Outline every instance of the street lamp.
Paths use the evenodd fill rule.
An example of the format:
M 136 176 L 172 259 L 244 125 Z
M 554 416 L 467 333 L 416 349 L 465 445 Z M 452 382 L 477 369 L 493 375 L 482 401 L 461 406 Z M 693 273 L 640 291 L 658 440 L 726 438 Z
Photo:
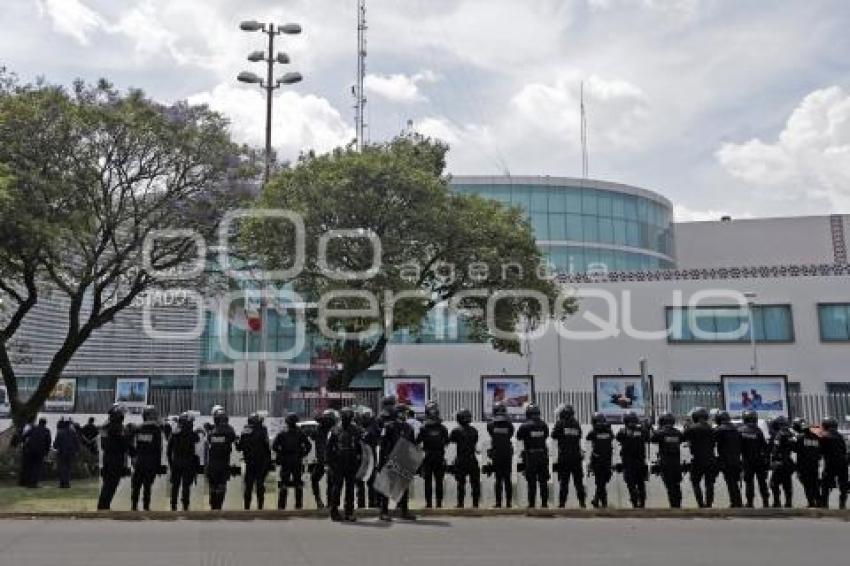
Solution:
M 747 308 L 749 324 L 750 341 L 752 350 L 752 363 L 751 370 L 753 374 L 758 374 L 757 344 L 755 332 L 754 313 L 755 301 L 758 295 L 754 292 L 745 292 L 744 296 L 747 300 Z
M 290 57 L 285 53 L 274 53 L 274 37 L 283 34 L 291 35 L 300 34 L 302 30 L 300 24 L 292 23 L 276 26 L 272 23 L 263 24 L 254 20 L 248 20 L 240 23 L 239 27 L 242 31 L 251 32 L 260 31 L 268 35 L 268 44 L 267 51 L 257 50 L 250 53 L 246 59 L 251 62 L 267 62 L 267 73 L 265 81 L 254 73 L 246 71 L 241 72 L 237 77 L 238 81 L 250 84 L 257 84 L 266 91 L 267 102 L 266 123 L 266 154 L 264 183 L 268 182 L 270 176 L 272 148 L 271 138 L 272 110 L 272 92 L 283 85 L 290 85 L 300 82 L 304 79 L 300 73 L 290 72 L 275 80 L 274 75 L 274 64 L 290 64 Z

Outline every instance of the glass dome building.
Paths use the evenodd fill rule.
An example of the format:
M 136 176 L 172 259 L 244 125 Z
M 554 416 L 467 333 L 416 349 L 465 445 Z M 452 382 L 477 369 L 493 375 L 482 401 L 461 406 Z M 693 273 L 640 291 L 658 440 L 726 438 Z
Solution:
M 676 268 L 672 204 L 666 198 L 645 189 L 611 182 L 583 179 L 541 176 L 454 176 L 451 180 L 452 188 L 458 192 L 478 195 L 522 208 L 528 215 L 538 244 L 559 272 L 576 273 L 601 270 L 614 271 L 653 270 Z

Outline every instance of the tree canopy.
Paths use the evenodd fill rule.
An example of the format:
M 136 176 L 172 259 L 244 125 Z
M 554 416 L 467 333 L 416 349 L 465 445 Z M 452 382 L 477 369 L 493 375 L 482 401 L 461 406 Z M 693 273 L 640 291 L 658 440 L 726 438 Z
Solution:
M 415 332 L 432 310 L 448 306 L 459 312 L 474 336 L 502 351 L 520 352 L 521 346 L 517 333 L 541 323 L 558 298 L 558 288 L 540 267 L 545 262 L 524 212 L 487 199 L 452 191 L 444 171 L 447 146 L 416 135 L 405 135 L 386 143 L 367 145 L 360 153 L 349 147 L 322 156 L 304 155 L 295 165 L 274 177 L 261 194 L 260 208 L 298 211 L 304 222 L 304 267 L 290 283 L 303 297 L 319 302 L 331 292 L 349 292 L 324 304 L 330 308 L 353 311 L 375 305 L 382 315 L 322 317 L 319 309 L 309 310 L 307 318 L 314 329 L 324 321 L 327 329 L 338 333 L 332 347 L 334 361 L 341 366 L 331 380 L 332 387 L 345 388 L 356 375 L 379 362 L 392 331 L 405 328 Z M 256 220 L 244 239 L 245 248 L 257 254 L 269 269 L 291 268 L 295 263 L 296 240 L 293 224 L 270 219 Z M 326 240 L 326 266 L 321 265 L 321 238 L 336 229 L 350 232 Z M 499 295 L 499 300 L 492 302 L 495 326 L 486 324 L 487 299 Z M 341 280 L 333 271 L 369 272 L 367 276 Z M 374 245 L 368 234 L 380 241 L 380 269 L 374 270 Z M 575 309 L 572 299 L 562 300 L 562 312 L 569 313 Z M 368 337 L 351 335 L 371 329 Z M 416 298 L 399 299 L 407 292 Z
M 145 241 L 158 230 L 180 228 L 211 236 L 221 212 L 239 193 L 230 190 L 241 173 L 240 149 L 230 141 L 225 118 L 205 107 L 180 103 L 168 106 L 155 103 L 138 90 L 120 93 L 104 80 L 94 85 L 77 82 L 69 89 L 44 83 L 21 84 L 12 76 L 0 70 L 0 219 L 0 302 L 0 370 L 10 398 L 14 418 L 19 421 L 35 415 L 75 353 L 94 331 L 106 324 L 144 292 L 158 284 L 153 272 L 179 268 L 192 263 L 198 250 L 191 236 L 154 238 L 147 264 L 143 257 Z M 57 294 L 68 302 L 67 332 L 29 400 L 21 400 L 11 352 L 15 334 L 41 299 Z

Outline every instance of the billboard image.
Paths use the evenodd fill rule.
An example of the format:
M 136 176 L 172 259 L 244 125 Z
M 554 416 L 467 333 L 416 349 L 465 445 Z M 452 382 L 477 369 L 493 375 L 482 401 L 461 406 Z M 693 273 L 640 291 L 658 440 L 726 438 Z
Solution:
M 60 378 L 46 400 L 44 406 L 44 410 L 48 412 L 73 412 L 75 407 L 77 387 L 77 382 L 76 378 Z
M 486 420 L 492 418 L 493 405 L 500 402 L 506 405 L 510 418 L 515 421 L 525 421 L 525 406 L 534 401 L 534 377 L 529 375 L 513 376 L 501 375 L 499 376 L 482 376 L 481 392 L 482 398 L 482 417 Z
M 388 376 L 384 378 L 384 394 L 396 396 L 398 403 L 408 405 L 418 417 L 425 414 L 425 406 L 430 400 L 430 376 L 402 376 L 394 377 Z
M 642 377 L 638 375 L 594 375 L 594 394 L 596 411 L 602 413 L 611 421 L 620 422 L 626 413 L 633 411 L 642 417 L 651 417 L 652 413 L 650 400 L 652 393 L 652 376 L 648 376 L 648 388 L 646 392 Z
M 760 375 L 721 375 L 721 387 L 724 409 L 734 416 L 739 416 L 744 410 L 753 410 L 758 412 L 760 418 L 768 419 L 780 416 L 789 416 L 789 404 L 787 384 L 787 376 L 783 375 L 764 376 Z
M 148 378 L 116 378 L 115 395 L 115 402 L 123 405 L 131 410 L 139 410 L 148 404 L 149 388 L 150 382 Z

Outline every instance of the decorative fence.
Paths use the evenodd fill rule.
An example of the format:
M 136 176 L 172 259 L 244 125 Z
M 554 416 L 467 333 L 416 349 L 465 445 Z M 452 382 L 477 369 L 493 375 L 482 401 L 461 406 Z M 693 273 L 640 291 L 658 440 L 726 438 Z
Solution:
M 254 391 L 204 391 L 151 389 L 150 403 L 157 407 L 161 415 L 175 415 L 188 410 L 196 410 L 207 416 L 214 405 L 223 405 L 231 415 L 243 416 L 255 411 L 266 410 L 270 416 L 281 417 L 291 410 L 306 418 L 328 407 L 337 408 L 348 405 L 364 405 L 377 411 L 382 393 L 376 389 L 343 393 L 341 397 L 310 397 L 311 393 L 280 391 L 258 393 Z M 845 415 L 850 415 L 850 394 L 812 394 L 790 393 L 790 411 L 792 418 L 800 416 L 812 423 L 819 423 L 824 416 L 831 415 L 843 420 Z M 577 418 L 584 423 L 588 423 L 596 407 L 592 391 L 536 391 L 536 401 L 545 420 L 554 421 L 556 408 L 565 403 L 575 406 Z M 654 414 L 669 411 L 681 419 L 694 407 L 721 408 L 722 400 L 719 394 L 706 392 L 695 393 L 661 392 L 654 395 Z M 481 394 L 479 390 L 433 390 L 432 396 L 439 404 L 444 418 L 451 420 L 459 409 L 466 408 L 472 412 L 475 420 L 482 420 Z M 104 414 L 114 402 L 114 392 L 110 390 L 97 391 L 78 391 L 75 412 L 87 414 Z

